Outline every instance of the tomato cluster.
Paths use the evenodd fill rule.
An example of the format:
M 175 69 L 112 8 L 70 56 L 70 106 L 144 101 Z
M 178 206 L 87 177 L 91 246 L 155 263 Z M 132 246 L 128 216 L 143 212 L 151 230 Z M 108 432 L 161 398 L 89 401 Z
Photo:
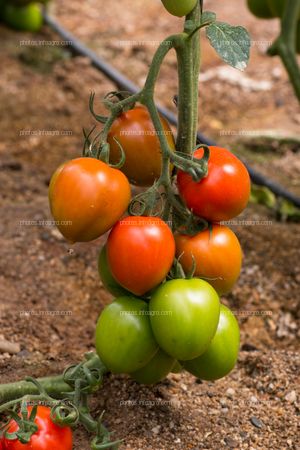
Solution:
M 142 186 L 152 183 L 159 178 L 161 170 L 161 147 L 148 112 L 142 105 L 120 114 L 111 127 L 108 137 L 110 148 L 110 162 L 115 163 L 120 156 L 121 147 L 127 160 L 120 170 L 92 157 L 78 158 L 61 165 L 54 174 L 50 182 L 49 195 L 51 211 L 62 234 L 71 242 L 84 242 L 94 240 L 110 230 L 106 243 L 101 249 L 98 260 L 98 269 L 103 285 L 116 299 L 101 312 L 96 329 L 96 349 L 101 359 L 108 369 L 115 373 L 127 373 L 138 382 L 150 384 L 160 381 L 172 370 L 186 370 L 204 379 L 216 379 L 226 375 L 233 367 L 238 356 L 239 340 L 239 329 L 236 319 L 229 309 L 220 304 L 220 295 L 227 294 L 238 279 L 242 261 L 242 251 L 236 235 L 226 226 L 219 223 L 233 218 L 245 208 L 250 194 L 250 180 L 247 170 L 240 160 L 227 150 L 219 147 L 209 147 L 208 175 L 197 182 L 186 172 L 179 170 L 176 176 L 177 187 L 182 200 L 194 215 L 207 220 L 209 227 L 190 236 L 185 228 L 171 230 L 168 223 L 158 217 L 144 216 L 129 216 L 125 214 L 131 198 L 130 183 Z M 160 118 L 171 150 L 175 151 L 174 138 L 167 122 Z M 172 269 L 179 263 L 188 278 L 177 278 Z M 203 157 L 203 148 L 194 153 L 195 159 Z

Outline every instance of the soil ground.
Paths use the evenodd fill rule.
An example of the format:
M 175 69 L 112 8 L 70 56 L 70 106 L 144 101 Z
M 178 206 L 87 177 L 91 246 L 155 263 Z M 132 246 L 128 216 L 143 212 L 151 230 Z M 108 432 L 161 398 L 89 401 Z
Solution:
M 59 372 L 67 365 L 79 361 L 84 353 L 94 348 L 94 328 L 99 312 L 111 299 L 102 287 L 97 274 L 97 255 L 102 241 L 70 247 L 51 224 L 47 198 L 47 187 L 51 174 L 60 163 L 78 155 L 82 147 L 82 126 L 90 127 L 93 122 L 88 112 L 88 100 L 91 90 L 96 92 L 99 111 L 103 111 L 99 99 L 116 87 L 83 58 L 72 58 L 64 46 L 24 45 L 24 40 L 59 40 L 47 27 L 40 34 L 17 33 L 0 26 L 1 48 L 0 100 L 1 108 L 0 177 L 1 188 L 0 261 L 0 337 L 20 344 L 22 350 L 15 355 L 0 353 L 0 373 L 2 382 L 21 379 L 30 374 L 37 377 Z M 237 366 L 230 376 L 214 383 L 202 383 L 187 374 L 173 374 L 165 381 L 154 387 L 141 387 L 124 376 L 111 376 L 106 379 L 103 388 L 93 401 L 93 412 L 106 411 L 105 422 L 118 438 L 124 438 L 123 450 L 250 449 L 299 450 L 299 298 L 300 268 L 299 264 L 300 230 L 298 224 L 277 222 L 275 215 L 264 207 L 251 205 L 233 227 L 244 249 L 244 264 L 240 279 L 233 291 L 224 301 L 236 311 L 241 327 L 241 351 Z M 249 29 L 254 43 L 248 70 L 237 79 L 227 72 L 225 79 L 220 75 L 223 64 L 205 42 L 203 46 L 202 72 L 210 79 L 200 84 L 200 129 L 221 144 L 239 149 L 244 148 L 240 136 L 267 130 L 282 130 L 288 134 L 299 134 L 300 110 L 279 59 L 269 59 L 263 52 L 277 34 L 277 21 L 258 21 L 249 14 L 243 2 L 239 2 L 238 15 L 235 1 L 206 0 L 206 9 L 217 11 L 220 20 L 243 25 Z M 179 29 L 180 21 L 163 13 L 159 0 L 119 0 L 117 9 L 112 3 L 99 0 L 79 1 L 58 0 L 51 6 L 52 12 L 63 25 L 141 86 L 155 48 L 161 39 Z M 299 148 L 278 145 L 275 140 L 265 151 L 260 147 L 245 153 L 252 165 L 282 183 L 293 192 L 300 194 Z M 170 55 L 162 71 L 156 97 L 160 103 L 175 110 L 171 100 L 176 93 L 176 69 L 174 55 Z M 88 450 L 90 437 L 81 429 L 75 432 L 75 450 Z M 40 315 L 39 311 L 59 311 L 61 315 Z

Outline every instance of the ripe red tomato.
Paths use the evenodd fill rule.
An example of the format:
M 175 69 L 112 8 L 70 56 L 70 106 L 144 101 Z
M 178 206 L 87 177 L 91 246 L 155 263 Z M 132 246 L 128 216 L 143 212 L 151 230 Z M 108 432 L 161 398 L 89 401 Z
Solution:
M 112 274 L 116 281 L 127 290 L 137 295 L 143 295 L 158 285 L 164 280 L 172 265 L 175 254 L 175 243 L 173 235 L 167 224 L 159 218 L 154 217 L 132 216 L 118 222 L 111 231 L 107 243 L 107 254 L 109 266 Z
M 230 292 L 238 278 L 240 273 L 242 261 L 242 250 L 238 239 L 232 230 L 225 226 L 215 224 L 211 228 L 192 236 L 180 234 L 175 236 L 176 248 L 176 257 L 180 257 L 180 262 L 186 274 L 193 268 L 193 257 L 196 267 L 194 276 L 204 279 L 210 283 L 220 295 Z
M 121 172 L 94 158 L 79 158 L 70 161 L 60 166 L 53 175 L 50 183 L 49 192 L 49 198 L 51 211 L 59 229 L 65 238 L 73 242 L 84 242 L 94 240 L 106 232 L 117 222 L 127 209 L 130 199 L 130 186 L 126 177 Z
M 230 309 L 223 305 L 221 305 L 219 322 L 217 330 L 207 350 L 199 357 L 193 360 L 183 362 L 184 368 L 191 373 L 201 379 L 206 380 L 217 380 L 227 375 L 234 367 L 238 358 L 240 338 L 239 326 L 237 321 Z
M 17 440 L 9 440 L 4 437 L 3 442 L 5 450 L 72 450 L 72 430 L 68 427 L 61 427 L 53 422 L 50 416 L 51 408 L 43 406 L 38 406 L 35 421 L 38 427 L 38 431 L 34 434 L 32 436 L 29 443 L 23 444 Z M 11 420 L 8 430 L 9 434 L 18 430 L 18 424 L 13 420 Z M 31 413 L 32 407 L 28 407 L 28 411 Z
M 196 215 L 212 222 L 226 221 L 231 219 L 240 214 L 244 209 L 248 202 L 250 194 L 250 178 L 247 169 L 241 161 L 229 151 L 223 148 L 217 147 L 210 147 L 210 156 L 208 166 L 208 175 L 198 182 L 195 182 L 190 175 L 182 171 L 178 171 L 177 182 L 179 191 L 187 206 Z M 203 157 L 203 148 L 196 150 L 194 155 L 197 159 Z
M 143 106 L 137 106 L 133 109 L 122 113 L 114 122 L 110 130 L 108 137 L 108 142 L 110 145 L 110 159 L 112 163 L 116 163 L 120 158 L 120 148 L 115 139 L 116 139 L 122 147 L 126 157 L 125 163 L 120 170 L 127 176 L 131 183 L 140 186 L 150 186 L 160 176 L 162 163 L 160 158 L 162 157 L 160 143 L 150 116 L 148 110 Z M 175 150 L 175 144 L 173 135 L 170 127 L 167 121 L 161 115 L 160 117 L 170 149 Z

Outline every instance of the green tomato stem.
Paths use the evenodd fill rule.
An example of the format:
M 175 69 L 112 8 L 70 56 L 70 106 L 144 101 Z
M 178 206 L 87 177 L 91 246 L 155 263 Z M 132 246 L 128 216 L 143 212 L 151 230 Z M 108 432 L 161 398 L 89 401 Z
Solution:
M 281 32 L 278 38 L 267 52 L 272 56 L 278 55 L 281 59 L 286 69 L 298 100 L 300 101 L 300 67 L 297 61 L 296 42 L 298 17 L 300 12 L 300 0 L 287 0 L 283 15 L 281 19 Z

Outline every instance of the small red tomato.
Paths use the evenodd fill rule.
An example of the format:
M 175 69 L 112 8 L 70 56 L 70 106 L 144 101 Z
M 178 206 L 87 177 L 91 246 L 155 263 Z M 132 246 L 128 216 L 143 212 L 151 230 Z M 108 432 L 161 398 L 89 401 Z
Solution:
M 14 440 L 10 440 L 4 437 L 3 441 L 4 449 L 9 450 L 72 450 L 72 430 L 68 427 L 61 427 L 52 421 L 50 416 L 51 408 L 43 406 L 38 406 L 35 421 L 38 427 L 38 431 L 34 434 L 32 436 L 28 444 L 23 444 L 16 439 Z M 13 420 L 11 420 L 7 432 L 12 433 L 18 430 L 18 424 Z M 32 412 L 32 407 L 28 407 L 28 411 Z
M 178 172 L 177 179 L 178 189 L 188 208 L 192 210 L 194 214 L 207 220 L 213 222 L 227 221 L 239 215 L 245 208 L 248 202 L 250 194 L 250 179 L 248 171 L 242 162 L 234 155 L 229 151 L 223 148 L 211 146 L 210 149 L 210 156 L 208 164 L 208 175 L 198 182 L 195 182 L 190 175 L 182 171 Z M 204 152 L 202 148 L 197 150 L 194 154 L 195 158 L 201 158 Z
M 117 222 L 127 209 L 130 199 L 130 186 L 128 181 L 123 173 L 94 158 L 77 158 L 62 165 L 58 168 L 52 177 L 49 188 L 49 197 L 51 212 L 56 222 L 58 228 L 65 238 L 72 242 L 84 242 L 94 240 L 106 232 Z
M 194 277 L 202 278 L 209 282 L 215 289 L 219 295 L 227 294 L 231 290 L 238 278 L 240 273 L 242 261 L 242 250 L 238 239 L 232 230 L 225 226 L 214 224 L 212 228 L 198 233 L 193 236 L 179 234 L 175 236 L 176 246 L 176 256 L 180 258 L 180 262 L 184 270 L 188 272 L 192 269 L 194 260 L 195 266 L 195 270 Z
M 175 242 L 172 232 L 166 223 L 160 219 L 155 217 L 132 216 L 118 222 L 113 228 L 109 236 L 107 244 L 107 254 L 109 264 L 112 274 L 119 284 L 129 291 L 137 295 L 142 295 L 159 285 L 165 278 L 171 268 L 175 254 Z

